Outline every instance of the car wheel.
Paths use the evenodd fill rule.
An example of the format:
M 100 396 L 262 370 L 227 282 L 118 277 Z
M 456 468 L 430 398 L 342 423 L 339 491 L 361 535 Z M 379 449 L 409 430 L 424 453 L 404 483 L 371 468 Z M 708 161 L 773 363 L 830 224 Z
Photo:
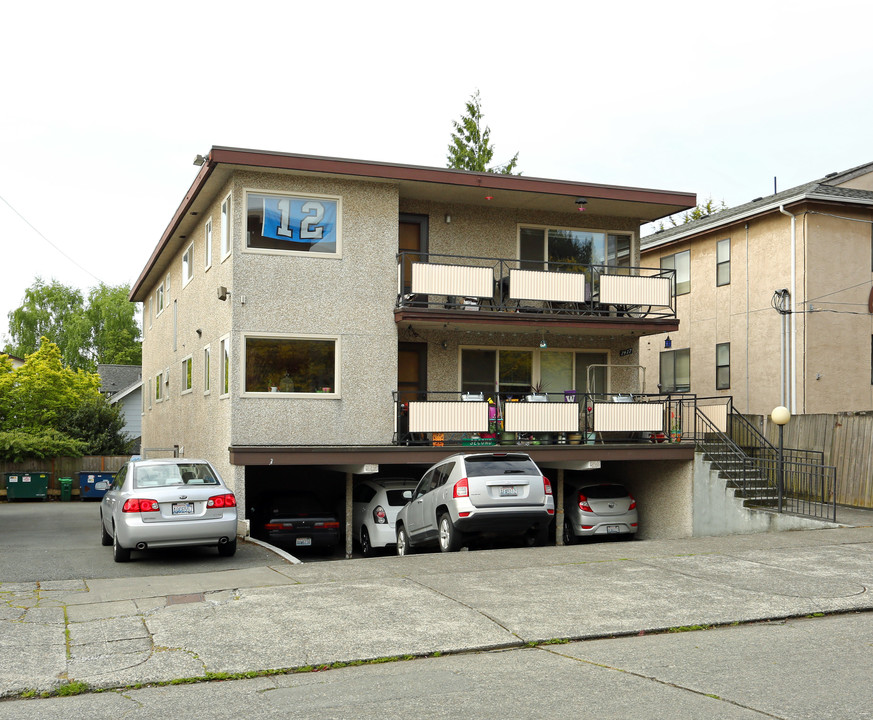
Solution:
M 371 545 L 368 532 L 366 526 L 361 527 L 360 543 L 363 557 L 372 557 L 374 554 L 374 550 Z
M 576 543 L 576 537 L 572 530 L 569 520 L 565 518 L 563 524 L 563 545 L 568 546 Z
M 407 532 L 402 525 L 397 528 L 396 533 L 397 544 L 396 545 L 396 554 L 399 556 L 404 556 L 412 554 L 413 551 L 409 539 Z
M 223 557 L 230 557 L 234 555 L 237 549 L 237 540 L 234 536 L 233 540 L 223 544 L 218 544 L 218 554 Z
M 126 562 L 130 560 L 130 549 L 124 548 L 119 544 L 117 533 L 114 529 L 113 532 L 112 541 L 114 562 Z
M 439 529 L 439 547 L 442 552 L 454 552 L 459 550 L 462 545 L 462 534 L 454 527 L 449 513 L 445 513 L 440 516 L 438 523 Z
M 111 535 L 107 532 L 104 523 L 102 513 L 100 514 L 101 534 L 101 544 L 104 546 L 109 546 L 113 544 L 113 539 Z

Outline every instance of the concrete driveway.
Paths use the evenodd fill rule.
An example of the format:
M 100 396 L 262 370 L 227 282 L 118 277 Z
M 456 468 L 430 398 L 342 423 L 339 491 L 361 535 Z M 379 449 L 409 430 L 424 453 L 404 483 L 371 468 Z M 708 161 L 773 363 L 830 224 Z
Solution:
M 219 570 L 233 570 L 285 563 L 283 559 L 267 549 L 252 543 L 240 542 L 235 557 L 221 558 L 214 548 L 177 548 L 133 553 L 130 563 L 114 563 L 111 549 L 100 544 L 99 501 L 39 502 L 18 501 L 0 504 L 0 582 L 54 581 L 76 579 L 134 577 L 209 572 Z

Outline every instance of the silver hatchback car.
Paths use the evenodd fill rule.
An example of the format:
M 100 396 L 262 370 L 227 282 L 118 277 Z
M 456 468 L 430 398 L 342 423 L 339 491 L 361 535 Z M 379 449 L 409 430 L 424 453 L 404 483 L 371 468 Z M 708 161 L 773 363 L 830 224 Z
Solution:
M 462 548 L 468 537 L 480 534 L 504 536 L 525 534 L 531 542 L 542 544 L 547 540 L 550 525 L 555 513 L 551 484 L 528 455 L 521 453 L 489 453 L 485 454 L 460 454 L 449 457 L 429 469 L 418 484 L 409 503 L 400 510 L 395 523 L 397 555 L 406 555 L 414 547 L 435 542 L 444 553 Z
M 216 546 L 220 555 L 231 556 L 236 552 L 237 509 L 235 496 L 226 486 L 213 466 L 204 460 L 174 459 L 131 460 L 116 473 L 113 483 L 102 498 L 100 512 L 102 545 L 113 545 L 115 562 L 129 561 L 132 550 L 185 546 Z
M 636 501 L 632 494 L 622 485 L 615 483 L 598 483 L 566 487 L 564 497 L 565 505 L 563 535 L 564 544 L 568 545 L 583 537 L 602 536 L 633 538 L 638 530 L 638 514 Z

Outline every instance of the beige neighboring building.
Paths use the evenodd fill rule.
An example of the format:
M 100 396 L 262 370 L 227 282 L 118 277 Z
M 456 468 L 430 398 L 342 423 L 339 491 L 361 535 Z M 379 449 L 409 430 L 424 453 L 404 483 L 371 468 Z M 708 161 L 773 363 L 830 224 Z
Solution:
M 695 206 L 694 194 L 455 170 L 214 147 L 132 288 L 130 300 L 143 303 L 143 454 L 150 456 L 175 446 L 184 457 L 204 457 L 215 463 L 237 494 L 247 519 L 255 518 L 268 496 L 315 489 L 349 517 L 354 481 L 367 474 L 420 477 L 429 465 L 463 449 L 516 448 L 529 452 L 552 479 L 560 499 L 564 475 L 597 469 L 599 479 L 619 478 L 631 486 L 650 520 L 641 530 L 644 537 L 691 535 L 693 443 L 651 443 L 639 428 L 669 432 L 667 406 L 654 397 L 643 403 L 611 403 L 609 393 L 639 392 L 639 338 L 680 333 L 671 298 L 670 272 L 640 266 L 640 225 Z M 550 403 L 527 399 L 535 385 L 543 385 Z M 636 429 L 634 442 L 602 442 L 610 433 L 621 438 Z M 590 444 L 585 430 L 608 430 Z M 597 406 L 588 392 L 607 398 Z M 636 311 L 642 304 L 653 309 L 645 316 Z
M 676 269 L 675 308 L 681 325 L 678 331 L 645 337 L 640 344 L 641 362 L 663 390 L 686 390 L 701 396 L 731 396 L 738 412 L 765 415 L 780 404 L 799 414 L 873 410 L 873 292 L 873 163 L 839 173 L 643 238 L 641 264 Z

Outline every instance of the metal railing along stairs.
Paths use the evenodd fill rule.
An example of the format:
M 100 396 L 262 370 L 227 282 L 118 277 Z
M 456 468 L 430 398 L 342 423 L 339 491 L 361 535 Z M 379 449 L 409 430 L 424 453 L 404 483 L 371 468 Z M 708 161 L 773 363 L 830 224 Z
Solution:
M 836 467 L 824 465 L 823 453 L 792 448 L 780 450 L 771 443 L 742 415 L 731 406 L 728 421 L 727 432 L 720 431 L 704 412 L 697 410 L 695 417 L 696 447 L 712 465 L 746 507 L 776 510 L 836 522 Z

